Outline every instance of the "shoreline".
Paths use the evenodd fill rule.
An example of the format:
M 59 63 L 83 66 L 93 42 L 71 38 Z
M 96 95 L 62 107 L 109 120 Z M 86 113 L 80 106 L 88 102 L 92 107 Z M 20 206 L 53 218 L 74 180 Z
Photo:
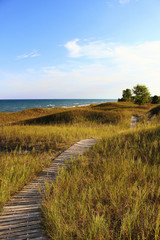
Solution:
M 65 108 L 69 108 L 84 107 L 89 106 L 94 104 L 98 104 L 110 102 L 117 102 L 117 99 L 79 99 L 79 102 L 78 99 L 60 99 L 46 100 L 48 99 L 42 100 L 27 100 L 23 99 L 25 100 L 0 100 L 0 113 L 11 113 L 18 112 L 26 110 L 34 109 L 39 108 L 46 109 Z

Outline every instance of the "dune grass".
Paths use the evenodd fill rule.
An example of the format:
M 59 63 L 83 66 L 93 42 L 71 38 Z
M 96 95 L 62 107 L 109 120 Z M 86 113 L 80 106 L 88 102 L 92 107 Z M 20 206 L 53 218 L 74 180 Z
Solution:
M 52 159 L 73 144 L 81 139 L 95 137 L 101 138 L 108 132 L 108 128 L 112 130 L 113 133 L 119 131 L 118 129 L 127 128 L 128 126 L 127 120 L 124 124 L 121 121 L 121 116 L 114 112 L 106 114 L 102 111 L 92 110 L 91 107 L 66 109 L 61 108 L 51 109 L 32 109 L 26 110 L 16 113 L 0 113 L 0 149 L 1 153 L 0 158 L 0 209 L 6 201 L 10 198 L 10 196 L 20 189 L 26 184 L 44 168 L 49 165 Z M 115 125 L 117 121 L 121 122 L 121 127 Z M 104 121 L 109 124 L 104 125 Z M 110 124 L 114 122 L 114 127 Z
M 62 169 L 55 183 L 51 185 L 46 185 L 46 191 L 42 209 L 44 217 L 44 224 L 48 234 L 53 239 L 89 239 L 101 240 L 104 239 L 149 239 L 160 239 L 160 184 L 160 155 L 159 151 L 160 147 L 160 124 L 154 126 L 150 125 L 138 127 L 136 130 L 126 130 L 115 135 L 109 134 L 96 144 L 85 156 L 80 158 L 72 163 L 69 169 Z
M 53 113 L 65 111 L 67 109 L 61 108 L 46 109 L 44 108 L 35 108 L 33 109 L 29 109 L 17 112 L 10 112 L 8 113 L 4 112 L 0 112 L 0 125 L 5 125 L 13 123 L 18 123 L 16 122 L 24 121 L 28 119 L 33 119 L 39 117 L 45 116 Z
M 43 167 L 45 167 L 51 163 L 51 157 L 53 157 L 53 153 L 52 155 L 48 153 L 38 153 L 33 150 L 31 152 L 27 152 L 23 153 L 19 150 L 18 152 L 15 150 L 16 151 L 1 153 L 0 158 L 0 209 L 1 211 L 4 204 L 10 197 L 12 195 L 17 191 L 19 190 L 26 184 L 35 176 L 45 168 Z
M 44 224 L 49 235 L 54 239 L 154 239 L 158 239 L 159 235 L 159 221 L 160 217 L 158 204 L 159 202 L 159 157 L 158 153 L 159 143 L 159 128 L 147 125 L 146 127 L 140 124 L 136 130 L 128 130 L 130 126 L 130 118 L 132 114 L 143 114 L 153 108 L 151 105 L 141 106 L 125 103 L 106 103 L 108 104 L 94 105 L 85 108 L 63 109 L 59 108 L 55 109 L 35 109 L 27 110 L 17 113 L 0 113 L 0 149 L 1 153 L 0 158 L 0 208 L 12 195 L 26 184 L 44 168 L 49 165 L 53 158 L 73 144 L 81 139 L 95 137 L 101 139 L 95 147 L 82 158 L 74 162 L 68 170 L 62 169 L 56 182 L 50 186 L 46 186 L 46 193 L 43 205 Z M 145 214 L 147 217 L 143 224 Z M 159 124 L 158 120 L 153 124 Z
M 94 124 L 56 125 L 52 126 L 30 125 L 21 126 L 23 125 L 10 126 L 0 127 L 0 148 L 1 152 L 0 159 L 0 209 L 4 204 L 14 193 L 20 189 L 47 166 L 48 166 L 55 157 L 70 146 L 76 142 L 82 139 L 95 137 L 100 138 L 104 136 L 108 133 L 109 129 L 113 133 L 115 133 L 121 129 L 119 126 L 108 125 L 104 126 L 105 125 Z
M 91 123 L 95 122 L 99 124 L 111 123 L 115 124 L 119 123 L 125 119 L 129 119 L 134 114 L 142 114 L 152 109 L 153 105 L 150 104 L 141 106 L 130 103 L 119 103 L 114 102 L 110 103 L 105 103 L 96 105 L 92 105 L 84 107 L 66 108 L 54 108 L 50 109 L 40 108 L 30 109 L 18 112 L 12 113 L 0 113 L 0 126 L 20 123 L 18 124 L 44 124 L 42 125 L 49 124 L 71 124 L 79 122 L 83 123 L 87 121 Z
M 67 124 L 82 123 L 91 122 L 89 123 L 108 124 L 106 123 L 115 124 L 120 123 L 125 117 L 125 115 L 123 113 L 115 111 L 108 112 L 103 110 L 87 108 L 83 109 L 84 108 L 76 109 L 78 108 L 74 109 L 73 109 L 62 112 L 56 113 L 49 115 L 41 117 L 34 119 L 27 120 L 22 123 L 27 124 L 38 124 L 42 125 L 51 124 L 49 125 L 58 124 Z

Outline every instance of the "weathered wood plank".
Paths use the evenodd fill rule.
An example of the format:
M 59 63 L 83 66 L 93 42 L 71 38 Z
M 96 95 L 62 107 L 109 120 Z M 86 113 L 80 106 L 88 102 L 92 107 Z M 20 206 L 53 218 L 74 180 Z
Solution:
M 41 223 L 40 222 L 40 220 L 35 220 L 37 221 L 33 220 L 34 221 L 27 221 L 27 223 L 23 221 L 24 222 L 18 222 L 18 221 L 10 223 L 9 221 L 8 226 L 6 223 L 5 226 L 0 225 L 2 226 L 0 226 L 0 231 L 4 231 L 5 229 L 9 229 L 7 230 L 20 227 L 25 227 L 26 225 L 29 226 L 37 224 Z
M 15 205 L 10 206 L 9 204 L 9 206 L 5 206 L 4 209 L 5 210 L 9 211 L 12 210 L 12 211 L 19 210 L 23 210 L 21 209 L 25 210 L 29 209 L 40 208 L 41 205 L 39 204 L 29 204 L 27 205 L 19 205 L 13 206 Z
M 5 233 L 0 235 L 0 239 L 5 239 L 12 238 L 14 239 L 15 237 L 24 236 L 24 235 L 28 237 L 27 238 L 31 237 L 29 236 L 36 233 L 37 234 L 40 236 L 41 236 L 42 232 L 40 225 L 39 228 L 35 229 L 31 229 L 33 228 L 27 230 L 23 229 L 21 229 L 23 230 L 19 232 L 17 231 L 15 232 L 11 231 L 7 231 L 9 232 L 5 234 Z
M 11 201 L 4 206 L 16 206 L 17 204 L 20 205 L 28 205 L 28 200 L 22 199 L 24 200 L 20 199 L 16 199 L 18 200 Z M 31 198 L 29 202 L 32 204 L 35 204 L 40 203 L 40 200 L 36 200 L 35 202 L 34 198 L 32 201 Z
M 0 234 L 0 236 L 9 235 L 9 234 L 11 235 L 15 233 L 20 234 L 18 233 L 23 231 L 24 233 L 25 231 L 28 232 L 30 230 L 39 230 L 40 232 L 41 228 L 40 224 L 26 224 L 22 226 L 19 226 L 11 228 L 11 227 L 8 229 L 1 229 Z
M 58 167 L 65 167 L 70 164 L 65 160 L 70 160 L 70 158 L 74 159 L 85 152 L 89 148 L 93 146 L 97 141 L 97 139 L 85 139 L 87 140 L 82 140 L 72 146 L 67 150 L 57 157 L 50 166 L 45 169 L 40 176 L 35 179 L 29 184 L 24 187 L 21 191 L 15 194 L 13 198 L 12 197 L 4 207 L 3 213 L 0 217 L 0 240 L 5 239 L 16 240 L 21 239 L 39 239 L 45 240 L 48 238 L 44 234 L 42 227 L 40 223 L 41 218 L 41 214 L 40 207 L 42 199 L 42 195 L 44 191 L 44 184 L 46 181 L 49 182 L 55 180 L 58 173 Z M 39 187 L 41 190 L 41 195 L 39 192 Z
M 26 213 L 24 216 L 24 213 L 19 214 L 15 214 L 3 215 L 0 217 L 0 224 L 3 222 L 14 220 L 22 219 L 26 219 L 32 217 L 39 217 L 41 216 L 40 212 L 34 212 L 32 213 Z
M 47 239 L 45 235 L 42 233 L 33 233 L 31 234 L 27 234 L 20 236 L 8 237 L 7 240 L 25 240 L 36 239 L 41 240 L 39 239 L 46 240 Z M 2 240 L 6 240 L 4 238 L 0 238 Z
M 37 217 L 30 217 L 26 219 L 27 218 L 22 219 L 24 218 L 20 219 L 14 219 L 9 221 L 5 221 L 0 223 L 2 227 L 3 226 L 4 227 L 10 225 L 11 224 L 15 225 L 14 224 L 18 225 L 16 224 L 23 223 L 28 224 L 30 222 L 31 223 L 33 221 L 41 221 L 41 217 L 39 216 L 35 216 Z

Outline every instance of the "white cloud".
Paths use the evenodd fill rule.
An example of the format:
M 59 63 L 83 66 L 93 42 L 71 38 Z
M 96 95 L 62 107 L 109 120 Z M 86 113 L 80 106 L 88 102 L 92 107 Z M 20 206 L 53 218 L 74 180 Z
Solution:
M 114 72 L 111 68 L 107 68 L 105 65 L 96 63 L 98 64 L 94 64 L 82 65 L 78 66 L 69 70 L 68 71 L 69 66 L 66 65 L 66 69 L 62 69 L 55 66 L 43 69 L 43 75 L 39 84 L 39 86 L 44 92 L 48 92 L 48 96 L 52 93 L 56 94 L 55 98 L 59 96 L 63 98 L 99 98 L 107 96 L 113 97 L 113 92 L 110 92 L 110 89 L 108 87 L 109 84 L 116 84 L 120 72 Z M 116 90 L 114 96 L 116 96 Z
M 35 50 L 33 50 L 33 51 L 27 54 L 24 54 L 17 56 L 17 59 L 21 60 L 20 59 L 32 58 L 40 56 L 40 54 Z
M 160 41 L 148 42 L 130 45 L 127 45 L 115 43 L 107 43 L 104 41 L 95 42 L 83 41 L 76 42 L 80 48 L 77 53 L 73 53 L 77 56 L 76 62 L 72 55 L 72 60 L 60 66 L 47 66 L 40 69 L 27 69 L 26 72 L 20 74 L 10 73 L 5 75 L 0 72 L 0 79 L 3 79 L 2 84 L 1 93 L 2 98 L 6 93 L 2 89 L 6 88 L 8 98 L 14 95 L 20 98 L 25 98 L 29 97 L 36 98 L 112 98 L 121 97 L 122 90 L 126 88 L 131 88 L 137 84 L 143 84 L 147 86 L 152 94 L 160 95 Z M 109 49 L 109 53 L 104 51 L 103 50 Z M 10 88 L 10 94 L 9 96 L 8 90 Z
M 118 63 L 119 64 L 125 64 L 125 66 L 127 65 L 140 67 L 144 66 L 150 68 L 157 68 L 158 71 L 157 64 L 160 68 L 160 41 L 155 41 L 153 42 L 147 42 L 135 45 L 129 46 L 121 45 L 117 45 L 114 49 L 114 61 Z
M 57 68 L 55 66 L 45 70 L 45 78 L 52 83 L 52 80 L 58 89 L 58 82 L 66 89 L 74 94 L 78 88 L 81 92 L 85 92 L 85 88 L 91 89 L 95 91 L 98 97 L 100 96 L 105 97 L 105 92 L 107 96 L 113 97 L 118 96 L 123 88 L 121 87 L 132 87 L 138 83 L 140 84 L 144 84 L 148 86 L 152 94 L 159 94 L 160 84 L 160 41 L 147 42 L 131 45 L 126 45 L 115 43 L 108 43 L 100 41 L 98 42 L 83 42 L 83 44 L 80 44 L 80 40 L 75 43 L 79 45 L 79 52 L 74 55 L 73 53 L 69 56 L 79 58 L 79 66 L 77 60 L 75 65 L 67 64 L 66 69 Z M 108 85 L 113 87 L 116 91 L 114 93 L 108 90 Z M 86 60 L 80 58 L 83 57 L 88 57 L 87 62 L 85 65 Z M 90 92 L 88 89 L 88 95 Z M 73 88 L 75 90 L 72 92 Z M 92 62 L 91 60 L 95 60 Z
M 70 41 L 65 44 L 65 48 L 68 50 L 69 54 L 70 57 L 75 58 L 81 57 L 94 58 L 102 58 L 111 57 L 113 53 L 112 52 L 112 47 L 111 49 L 112 44 L 110 43 L 108 44 L 102 41 L 97 41 L 87 42 L 85 41 L 80 44 L 80 40 L 79 39 L 75 39 Z
M 70 41 L 65 44 L 65 46 L 68 50 L 70 52 L 70 56 L 73 57 L 77 57 L 81 56 L 80 51 L 81 53 L 81 47 L 76 43 L 80 40 L 79 39 L 75 39 L 71 41 Z
M 142 64 L 140 65 L 149 64 L 159 64 L 160 56 L 160 41 L 157 41 L 147 42 L 131 45 L 125 45 L 111 42 L 99 41 L 83 42 L 80 44 L 80 40 L 76 39 L 68 42 L 65 44 L 65 48 L 69 51 L 69 57 L 74 58 L 80 58 L 84 57 L 90 59 L 90 60 L 99 59 L 104 59 L 112 61 L 119 63 L 122 62 L 126 64 L 130 63 L 131 64 Z

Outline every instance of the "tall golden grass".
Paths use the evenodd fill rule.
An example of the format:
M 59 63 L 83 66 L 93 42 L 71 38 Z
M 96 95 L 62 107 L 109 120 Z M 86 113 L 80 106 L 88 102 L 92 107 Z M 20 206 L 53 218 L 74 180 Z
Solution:
M 160 163 L 160 155 L 159 151 L 160 145 L 160 124 L 157 126 L 151 126 L 143 127 L 133 130 L 127 130 L 116 135 L 108 134 L 91 150 L 87 154 L 71 164 L 69 169 L 62 169 L 56 182 L 49 186 L 46 186 L 46 192 L 42 209 L 44 218 L 44 222 L 48 235 L 53 239 L 61 240 L 66 239 L 86 239 L 91 240 L 114 239 L 143 239 L 160 239 Z
M 55 157 L 70 146 L 81 139 L 96 137 L 100 138 L 107 134 L 108 129 L 112 129 L 112 133 L 117 133 L 119 126 L 106 125 L 106 126 L 93 123 L 93 124 L 58 125 L 50 126 L 33 125 L 27 126 L 18 125 L 14 126 L 6 126 L 0 128 L 0 148 L 1 152 L 0 159 L 0 209 L 6 201 L 18 190 L 20 189 L 47 166 L 48 166 Z
M 159 161 L 160 131 L 159 120 L 157 116 L 155 123 L 145 125 L 140 123 L 136 129 L 129 129 L 130 125 L 130 118 L 132 114 L 143 114 L 153 108 L 153 105 L 139 106 L 128 103 L 108 103 L 106 104 L 89 106 L 84 108 L 64 109 L 32 109 L 17 113 L 0 113 L 0 149 L 1 153 L 0 158 L 0 209 L 12 195 L 26 184 L 44 168 L 50 164 L 54 157 L 80 139 L 95 137 L 101 139 L 94 148 L 83 157 L 72 163 L 69 169 L 62 169 L 55 183 L 51 185 L 46 185 L 46 192 L 42 209 L 44 217 L 44 224 L 49 235 L 53 239 L 93 239 L 97 240 L 108 239 L 160 239 L 159 228 L 160 217 L 159 202 L 159 178 Z

